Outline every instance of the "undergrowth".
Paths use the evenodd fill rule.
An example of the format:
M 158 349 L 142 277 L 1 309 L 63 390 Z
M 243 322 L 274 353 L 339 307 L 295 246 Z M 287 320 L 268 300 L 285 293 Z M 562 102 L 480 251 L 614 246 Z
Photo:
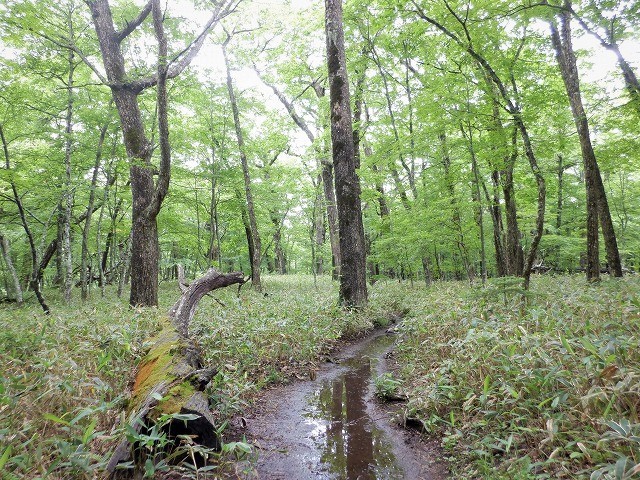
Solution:
M 637 478 L 640 471 L 640 424 L 638 409 L 640 404 L 640 284 L 637 277 L 606 280 L 594 285 L 586 285 L 583 277 L 544 277 L 535 277 L 526 297 L 510 279 L 492 279 L 485 288 L 457 283 L 440 283 L 426 290 L 406 292 L 413 300 L 410 313 L 400 328 L 401 338 L 396 354 L 400 368 L 398 374 L 410 399 L 406 407 L 406 416 L 421 423 L 426 431 L 440 437 L 451 462 L 454 478 L 495 479 L 568 478 L 615 479 Z
M 149 339 L 161 328 L 160 319 L 180 294 L 174 282 L 161 285 L 159 309 L 129 309 L 125 297 L 118 299 L 112 290 L 102 299 L 97 289 L 85 305 L 77 300 L 65 306 L 55 291 L 45 291 L 53 313 L 45 317 L 33 299 L 24 307 L 1 307 L 0 313 L 0 478 L 46 478 L 50 479 L 93 478 L 103 469 L 124 427 L 119 423 L 136 363 L 150 347 Z M 263 387 L 269 383 L 306 375 L 343 338 L 361 333 L 402 309 L 399 293 L 372 290 L 372 306 L 360 314 L 345 312 L 336 307 L 336 285 L 326 278 L 319 278 L 317 290 L 310 276 L 266 277 L 264 293 L 255 292 L 248 286 L 218 290 L 202 300 L 191 327 L 191 334 L 202 347 L 207 363 L 218 368 L 218 373 L 207 391 L 222 429 L 231 416 L 244 409 Z M 249 447 L 241 442 L 225 444 L 217 465 L 207 467 L 194 475 L 204 479 L 208 473 L 216 476 L 238 456 L 246 454 Z M 159 437 L 144 440 L 154 449 L 164 440 Z M 183 475 L 189 475 L 189 463 L 180 466 Z M 186 444 L 186 453 L 192 452 L 194 447 Z

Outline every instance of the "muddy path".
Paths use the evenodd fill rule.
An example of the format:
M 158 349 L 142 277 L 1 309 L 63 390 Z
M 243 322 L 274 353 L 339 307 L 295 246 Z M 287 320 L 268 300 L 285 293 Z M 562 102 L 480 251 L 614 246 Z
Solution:
M 448 477 L 436 444 L 423 441 L 417 432 L 401 428 L 394 416 L 399 407 L 380 403 L 374 396 L 374 379 L 386 370 L 386 354 L 393 348 L 394 336 L 377 330 L 371 335 L 349 346 L 336 356 L 336 363 L 326 363 L 318 372 L 315 379 L 277 387 L 266 392 L 254 409 L 245 416 L 246 426 L 242 430 L 248 442 L 255 445 L 259 456 L 254 467 L 254 477 L 271 480 L 334 479 L 410 479 L 439 480 Z

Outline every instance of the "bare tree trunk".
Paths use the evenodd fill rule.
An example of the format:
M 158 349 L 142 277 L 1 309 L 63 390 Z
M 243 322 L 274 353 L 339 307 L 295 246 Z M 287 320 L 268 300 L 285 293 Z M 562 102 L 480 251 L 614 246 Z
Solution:
M 461 123 L 461 129 L 464 136 L 467 137 L 469 153 L 471 157 L 473 178 L 472 200 L 474 204 L 474 208 L 476 220 L 476 224 L 478 227 L 480 236 L 481 258 L 481 273 L 482 283 L 485 284 L 487 279 L 487 274 L 484 225 L 483 208 L 481 200 L 480 183 L 477 160 L 473 140 L 473 134 L 470 123 L 468 126 L 468 136 L 463 125 Z
M 258 229 L 252 192 L 250 185 L 250 173 L 245 148 L 238 107 L 232 80 L 230 67 L 226 49 L 226 45 L 231 38 L 229 36 L 223 45 L 223 54 L 225 62 L 227 77 L 226 82 L 234 120 L 236 135 L 242 167 L 243 173 L 246 207 L 249 225 L 248 238 L 250 237 L 251 263 L 251 277 L 254 288 L 261 290 L 260 270 L 261 260 L 261 241 Z M 251 242 L 253 245 L 251 249 Z
M 438 136 L 441 144 L 442 152 L 442 159 L 444 171 L 444 176 L 451 204 L 453 210 L 452 217 L 452 223 L 456 233 L 456 244 L 466 273 L 469 281 L 473 283 L 474 277 L 474 273 L 473 268 L 470 262 L 465 242 L 464 231 L 462 225 L 462 219 L 455 191 L 454 181 L 451 174 L 451 162 L 446 141 L 446 134 L 441 132 Z
M 16 301 L 20 306 L 23 302 L 23 294 L 19 279 L 13 264 L 10 253 L 10 249 L 8 241 L 5 236 L 0 233 L 0 249 L 12 282 Z
M 517 220 L 517 208 L 516 204 L 513 177 L 514 166 L 517 158 L 517 130 L 514 128 L 512 139 L 512 151 L 505 159 L 505 168 L 500 173 L 500 177 L 502 181 L 503 193 L 505 204 L 505 214 L 507 227 L 505 244 L 506 250 L 506 271 L 507 275 L 518 276 L 522 275 L 523 265 L 523 259 L 522 248 L 520 240 L 520 232 Z
M 340 246 L 338 230 L 338 221 L 335 192 L 334 189 L 333 166 L 332 162 L 324 157 L 324 153 L 329 148 L 324 148 L 319 162 L 321 168 L 324 197 L 332 256 L 332 277 L 335 281 L 339 278 L 341 261 L 340 252 Z M 254 68 L 256 72 L 264 84 L 271 88 L 275 95 L 285 107 L 294 122 L 305 134 L 312 145 L 315 140 L 315 136 L 303 118 L 298 115 L 293 105 L 277 87 L 269 83 L 263 78 L 258 70 Z M 324 89 L 313 87 L 319 99 L 324 96 Z
M 314 216 L 313 227 L 315 247 L 315 261 L 313 267 L 317 275 L 322 275 L 324 272 L 323 258 L 320 252 L 325 242 L 326 235 L 325 220 L 325 209 L 323 203 L 323 194 L 319 192 L 317 187 L 313 206 Z M 320 176 L 316 184 L 319 186 L 323 181 Z
M 120 270 L 118 280 L 117 297 L 120 298 L 122 294 L 124 286 L 128 280 L 130 264 L 131 254 L 131 235 L 130 235 L 123 251 L 122 256 Z
M 498 277 L 503 277 L 506 273 L 505 258 L 502 240 L 503 231 L 502 216 L 500 205 L 500 201 L 498 193 L 499 175 L 499 171 L 495 170 L 492 173 L 493 198 L 489 193 L 486 184 L 481 180 L 482 187 L 484 192 L 486 201 L 490 206 L 489 210 L 492 221 L 493 241 L 495 253 L 496 267 L 496 273 Z
M 322 170 L 322 180 L 327 217 L 330 244 L 332 255 L 332 277 L 335 281 L 340 278 L 341 264 L 342 264 L 340 246 L 338 222 L 338 214 L 334 187 L 333 164 L 325 159 L 321 160 Z
M 65 173 L 64 189 L 61 201 L 62 211 L 62 235 L 60 247 L 62 270 L 62 284 L 63 296 L 65 303 L 70 303 L 73 284 L 73 270 L 71 240 L 71 221 L 73 198 L 71 172 L 71 165 L 73 145 L 73 125 L 74 83 L 75 55 L 73 51 L 69 49 L 68 54 L 68 74 L 66 87 L 67 89 L 67 105 L 65 123 L 64 159 Z M 71 12 L 69 12 L 68 21 L 68 26 L 70 38 L 73 43 L 74 37 L 73 26 L 71 19 Z
M 565 86 L 578 133 L 584 164 L 587 206 L 587 280 L 596 282 L 599 278 L 598 223 L 599 218 L 602 229 L 610 272 L 614 276 L 622 276 L 621 263 L 615 233 L 612 222 L 605 190 L 600 173 L 590 137 L 588 121 L 582 102 L 579 81 L 579 76 L 575 56 L 572 45 L 570 19 L 571 1 L 565 0 L 564 5 L 565 10 L 560 13 L 561 29 L 560 33 L 554 21 L 550 22 L 551 36 L 560 70 Z
M 271 217 L 274 228 L 273 240 L 274 244 L 275 268 L 278 274 L 283 275 L 287 273 L 286 264 L 286 258 L 284 250 L 282 243 L 282 222 L 284 220 L 275 215 Z
M 559 233 L 562 226 L 562 220 L 563 198 L 564 173 L 565 167 L 563 161 L 564 160 L 562 154 L 557 154 L 557 161 L 558 165 L 557 172 L 558 185 L 557 200 L 556 223 L 556 229 Z
M 377 67 L 383 82 L 385 96 L 387 107 L 387 112 L 390 119 L 395 141 L 398 149 L 401 149 L 400 139 L 393 108 L 387 76 L 388 76 L 383 70 L 381 62 L 376 52 L 373 43 L 371 46 L 372 57 Z M 415 180 L 412 169 L 408 165 L 403 154 L 399 152 L 398 158 L 403 168 L 407 174 L 411 191 L 415 200 L 417 197 L 417 190 Z M 398 177 L 397 172 L 394 175 L 394 181 Z M 408 205 L 408 197 L 406 201 Z M 406 198 L 406 193 L 403 194 Z
M 335 176 L 335 188 L 339 222 L 340 250 L 342 259 L 339 300 L 344 307 L 364 307 L 367 302 L 366 267 L 365 239 L 362 218 L 360 194 L 360 185 L 356 170 L 351 109 L 350 105 L 349 84 L 347 76 L 342 15 L 342 0 L 325 0 L 325 21 L 330 95 L 332 147 Z
M 209 236 L 209 246 L 207 254 L 207 258 L 210 263 L 218 263 L 219 268 L 222 269 L 220 245 L 220 237 L 218 225 L 217 198 L 217 178 L 215 166 L 216 157 L 215 156 L 215 146 L 211 146 L 210 186 L 210 199 Z
M 492 92 L 497 91 L 521 136 L 523 142 L 524 150 L 532 172 L 536 180 L 537 192 L 537 208 L 536 227 L 522 275 L 524 279 L 524 289 L 528 288 L 531 269 L 537 253 L 537 249 L 544 230 L 544 225 L 546 186 L 544 178 L 541 173 L 529 138 L 528 131 L 522 117 L 521 108 L 517 101 L 511 98 L 503 82 L 486 58 L 476 51 L 471 40 L 471 36 L 466 20 L 452 12 L 464 33 L 464 39 L 457 34 L 429 16 L 412 0 L 412 4 L 416 7 L 418 16 L 438 29 L 448 37 L 458 44 L 460 48 L 471 56 L 484 75 L 488 85 Z M 510 79 L 513 90 L 513 96 L 516 100 L 518 96 L 516 81 L 512 74 Z M 516 60 L 521 52 L 522 46 L 516 54 Z M 491 97 L 499 96 L 494 93 Z
M 102 157 L 102 151 L 108 127 L 108 122 L 101 129 L 96 152 L 96 157 L 93 170 L 88 203 L 85 215 L 85 222 L 83 227 L 81 259 L 80 276 L 81 294 L 81 298 L 84 302 L 88 297 L 88 286 L 92 279 L 88 275 L 88 252 L 89 236 L 92 216 L 94 209 L 96 188 L 100 164 Z

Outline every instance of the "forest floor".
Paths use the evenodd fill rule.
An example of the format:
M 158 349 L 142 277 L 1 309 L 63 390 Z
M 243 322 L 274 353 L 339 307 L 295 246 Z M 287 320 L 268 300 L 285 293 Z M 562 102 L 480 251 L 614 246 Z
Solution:
M 208 363 L 220 369 L 207 391 L 219 420 L 253 427 L 249 413 L 259 410 L 266 387 L 283 382 L 325 384 L 324 365 L 347 341 L 403 315 L 388 364 L 392 372 L 374 377 L 375 391 L 387 396 L 407 396 L 399 414 L 431 438 L 439 438 L 452 478 L 520 479 L 538 478 L 636 478 L 640 469 L 640 280 L 636 275 L 587 286 L 583 277 L 536 276 L 525 296 L 514 279 L 493 279 L 485 286 L 443 281 L 430 287 L 381 280 L 370 289 L 371 307 L 360 313 L 345 313 L 336 307 L 336 286 L 328 279 L 299 276 L 265 278 L 266 296 L 246 288 L 230 288 L 203 299 L 190 331 L 198 340 Z M 160 309 L 132 310 L 108 288 L 104 299 L 96 289 L 89 302 L 64 305 L 55 291 L 45 291 L 53 313 L 44 317 L 33 299 L 24 307 L 0 306 L 0 478 L 94 478 L 123 430 L 118 424 L 135 364 L 149 346 L 148 340 L 160 327 L 159 319 L 179 295 L 175 282 L 162 283 Z M 223 474 L 251 478 L 264 452 L 248 438 L 228 441 L 216 463 L 195 473 L 186 462 L 166 478 L 211 478 Z M 159 439 L 149 439 L 147 449 L 153 454 Z M 325 400 L 329 390 L 317 394 Z

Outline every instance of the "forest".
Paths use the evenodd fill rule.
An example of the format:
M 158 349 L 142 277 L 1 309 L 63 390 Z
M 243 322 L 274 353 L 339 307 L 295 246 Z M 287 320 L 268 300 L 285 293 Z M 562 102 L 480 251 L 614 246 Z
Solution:
M 0 478 L 259 478 L 278 478 L 260 470 L 264 450 L 242 429 L 269 389 L 318 377 L 345 347 L 388 328 L 395 341 L 384 354 L 386 370 L 371 379 L 377 402 L 398 400 L 400 422 L 431 442 L 441 469 L 419 478 L 565 478 L 640 479 L 640 156 L 640 32 L 640 4 L 632 0 L 524 0 L 520 2 L 451 0 L 4 0 L 0 12 Z M 401 478 L 379 469 L 362 477 L 348 460 L 317 478 Z M 181 422 L 191 434 L 201 427 L 195 411 L 207 426 L 211 444 L 169 432 Z M 147 371 L 186 362 L 188 371 L 167 379 Z M 167 406 L 182 387 L 201 407 Z

